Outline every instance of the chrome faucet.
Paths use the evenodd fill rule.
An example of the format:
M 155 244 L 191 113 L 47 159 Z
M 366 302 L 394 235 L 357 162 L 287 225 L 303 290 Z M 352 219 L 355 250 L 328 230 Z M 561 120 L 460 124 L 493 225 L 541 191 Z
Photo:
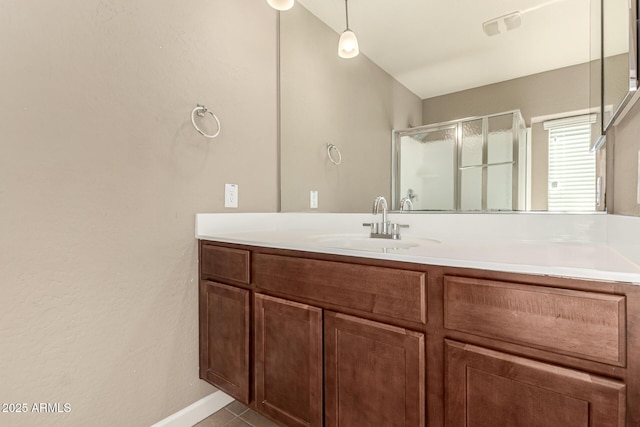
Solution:
M 382 205 L 382 221 L 381 223 L 382 229 L 378 231 L 382 234 L 386 234 L 388 232 L 389 224 L 387 220 L 387 211 L 388 207 L 386 199 L 382 196 L 378 196 L 374 201 L 373 207 L 372 211 L 373 215 L 377 215 L 379 210 L 380 205 Z
M 409 211 L 413 210 L 413 203 L 410 197 L 406 197 L 400 200 L 400 212 L 406 212 L 405 209 L 405 205 L 409 207 L 408 208 L 407 210 Z
M 382 196 L 378 196 L 374 201 L 372 212 L 376 216 L 382 206 L 382 221 L 379 223 L 363 223 L 363 226 L 370 227 L 370 237 L 373 238 L 400 239 L 400 228 L 408 228 L 408 225 L 395 224 L 391 224 L 387 217 L 388 205 L 386 199 Z

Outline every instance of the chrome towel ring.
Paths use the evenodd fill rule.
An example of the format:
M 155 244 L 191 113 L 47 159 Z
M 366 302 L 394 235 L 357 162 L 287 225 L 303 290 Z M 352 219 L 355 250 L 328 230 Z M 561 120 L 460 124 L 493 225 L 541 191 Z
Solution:
M 335 144 L 328 143 L 327 146 L 327 151 L 328 157 L 331 162 L 336 165 L 340 165 L 342 160 L 341 153 L 337 146 L 333 145 Z M 335 158 L 333 153 L 335 153 Z
M 207 109 L 207 107 L 198 104 L 197 107 L 192 110 L 191 116 L 191 120 L 194 127 L 200 134 L 207 138 L 214 138 L 218 136 L 221 130 L 220 122 L 217 116 L 211 111 Z M 217 126 L 217 132 L 212 135 L 207 134 L 200 129 L 196 124 L 195 119 L 196 113 L 200 117 L 205 117 L 206 113 L 208 113 L 215 119 Z

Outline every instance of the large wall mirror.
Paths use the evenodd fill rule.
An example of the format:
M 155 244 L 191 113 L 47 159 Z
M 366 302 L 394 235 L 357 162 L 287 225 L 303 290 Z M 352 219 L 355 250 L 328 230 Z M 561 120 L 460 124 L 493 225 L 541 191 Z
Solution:
M 409 195 L 394 185 L 392 139 L 400 134 L 417 149 L 405 157 L 416 170 L 433 161 L 439 141 L 427 130 L 441 128 L 466 119 L 482 120 L 517 111 L 525 131 L 518 130 L 520 152 L 517 159 L 519 171 L 498 176 L 522 177 L 527 183 L 519 183 L 516 210 L 571 210 L 570 203 L 556 209 L 550 199 L 561 197 L 571 178 L 564 172 L 584 167 L 562 153 L 555 143 L 571 142 L 576 122 L 582 123 L 581 138 L 595 139 L 600 135 L 602 118 L 600 20 L 601 0 L 544 0 L 426 1 L 349 0 L 349 27 L 357 35 L 361 54 L 349 60 L 337 56 L 338 38 L 346 26 L 344 0 L 298 0 L 293 9 L 280 13 L 280 97 L 281 211 L 368 212 L 376 195 L 396 200 Z M 623 99 L 629 88 L 629 37 L 613 37 L 607 46 L 606 75 L 622 76 L 626 84 L 611 86 L 610 97 Z M 597 150 L 587 162 L 590 169 L 588 195 L 593 202 L 587 210 L 604 210 L 604 150 Z M 610 20 L 628 20 L 628 0 L 607 0 Z M 421 194 L 412 193 L 424 210 L 442 210 L 426 203 L 434 197 L 430 183 Z M 464 177 L 470 187 L 481 187 L 471 177 L 484 175 L 470 170 Z M 491 203 L 477 203 L 469 210 L 492 210 Z M 498 184 L 499 188 L 514 188 L 513 182 Z M 480 124 L 476 132 L 492 132 Z M 626 40 L 617 46 L 612 40 Z M 314 198 L 318 208 L 310 207 Z M 463 192 L 457 184 L 450 187 Z

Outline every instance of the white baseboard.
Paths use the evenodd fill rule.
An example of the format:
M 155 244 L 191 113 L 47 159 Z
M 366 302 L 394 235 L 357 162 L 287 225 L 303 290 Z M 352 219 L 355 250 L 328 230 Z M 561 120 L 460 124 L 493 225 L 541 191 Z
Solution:
M 233 398 L 221 391 L 216 391 L 183 409 L 156 423 L 150 427 L 191 427 L 219 410 L 223 408 L 234 400 Z

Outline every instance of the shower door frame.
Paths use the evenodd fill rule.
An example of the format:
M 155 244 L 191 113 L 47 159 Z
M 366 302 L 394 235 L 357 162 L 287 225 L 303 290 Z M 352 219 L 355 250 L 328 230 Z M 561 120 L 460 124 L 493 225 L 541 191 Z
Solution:
M 454 155 L 454 211 L 461 211 L 462 181 L 462 170 L 472 168 L 482 168 L 482 194 L 481 209 L 469 212 L 491 212 L 499 210 L 487 210 L 488 181 L 488 167 L 501 165 L 512 164 L 512 178 L 511 211 L 517 211 L 519 202 L 519 162 L 520 158 L 519 147 L 520 130 L 519 125 L 524 122 L 520 110 L 512 110 L 483 116 L 478 116 L 426 125 L 400 130 L 392 130 L 392 209 L 396 211 L 399 207 L 401 184 L 400 173 L 401 155 L 401 138 L 431 131 L 436 131 L 455 128 Z M 512 161 L 488 164 L 488 152 L 489 118 L 507 115 L 512 114 Z M 462 167 L 462 130 L 464 122 L 482 120 L 482 164 Z

